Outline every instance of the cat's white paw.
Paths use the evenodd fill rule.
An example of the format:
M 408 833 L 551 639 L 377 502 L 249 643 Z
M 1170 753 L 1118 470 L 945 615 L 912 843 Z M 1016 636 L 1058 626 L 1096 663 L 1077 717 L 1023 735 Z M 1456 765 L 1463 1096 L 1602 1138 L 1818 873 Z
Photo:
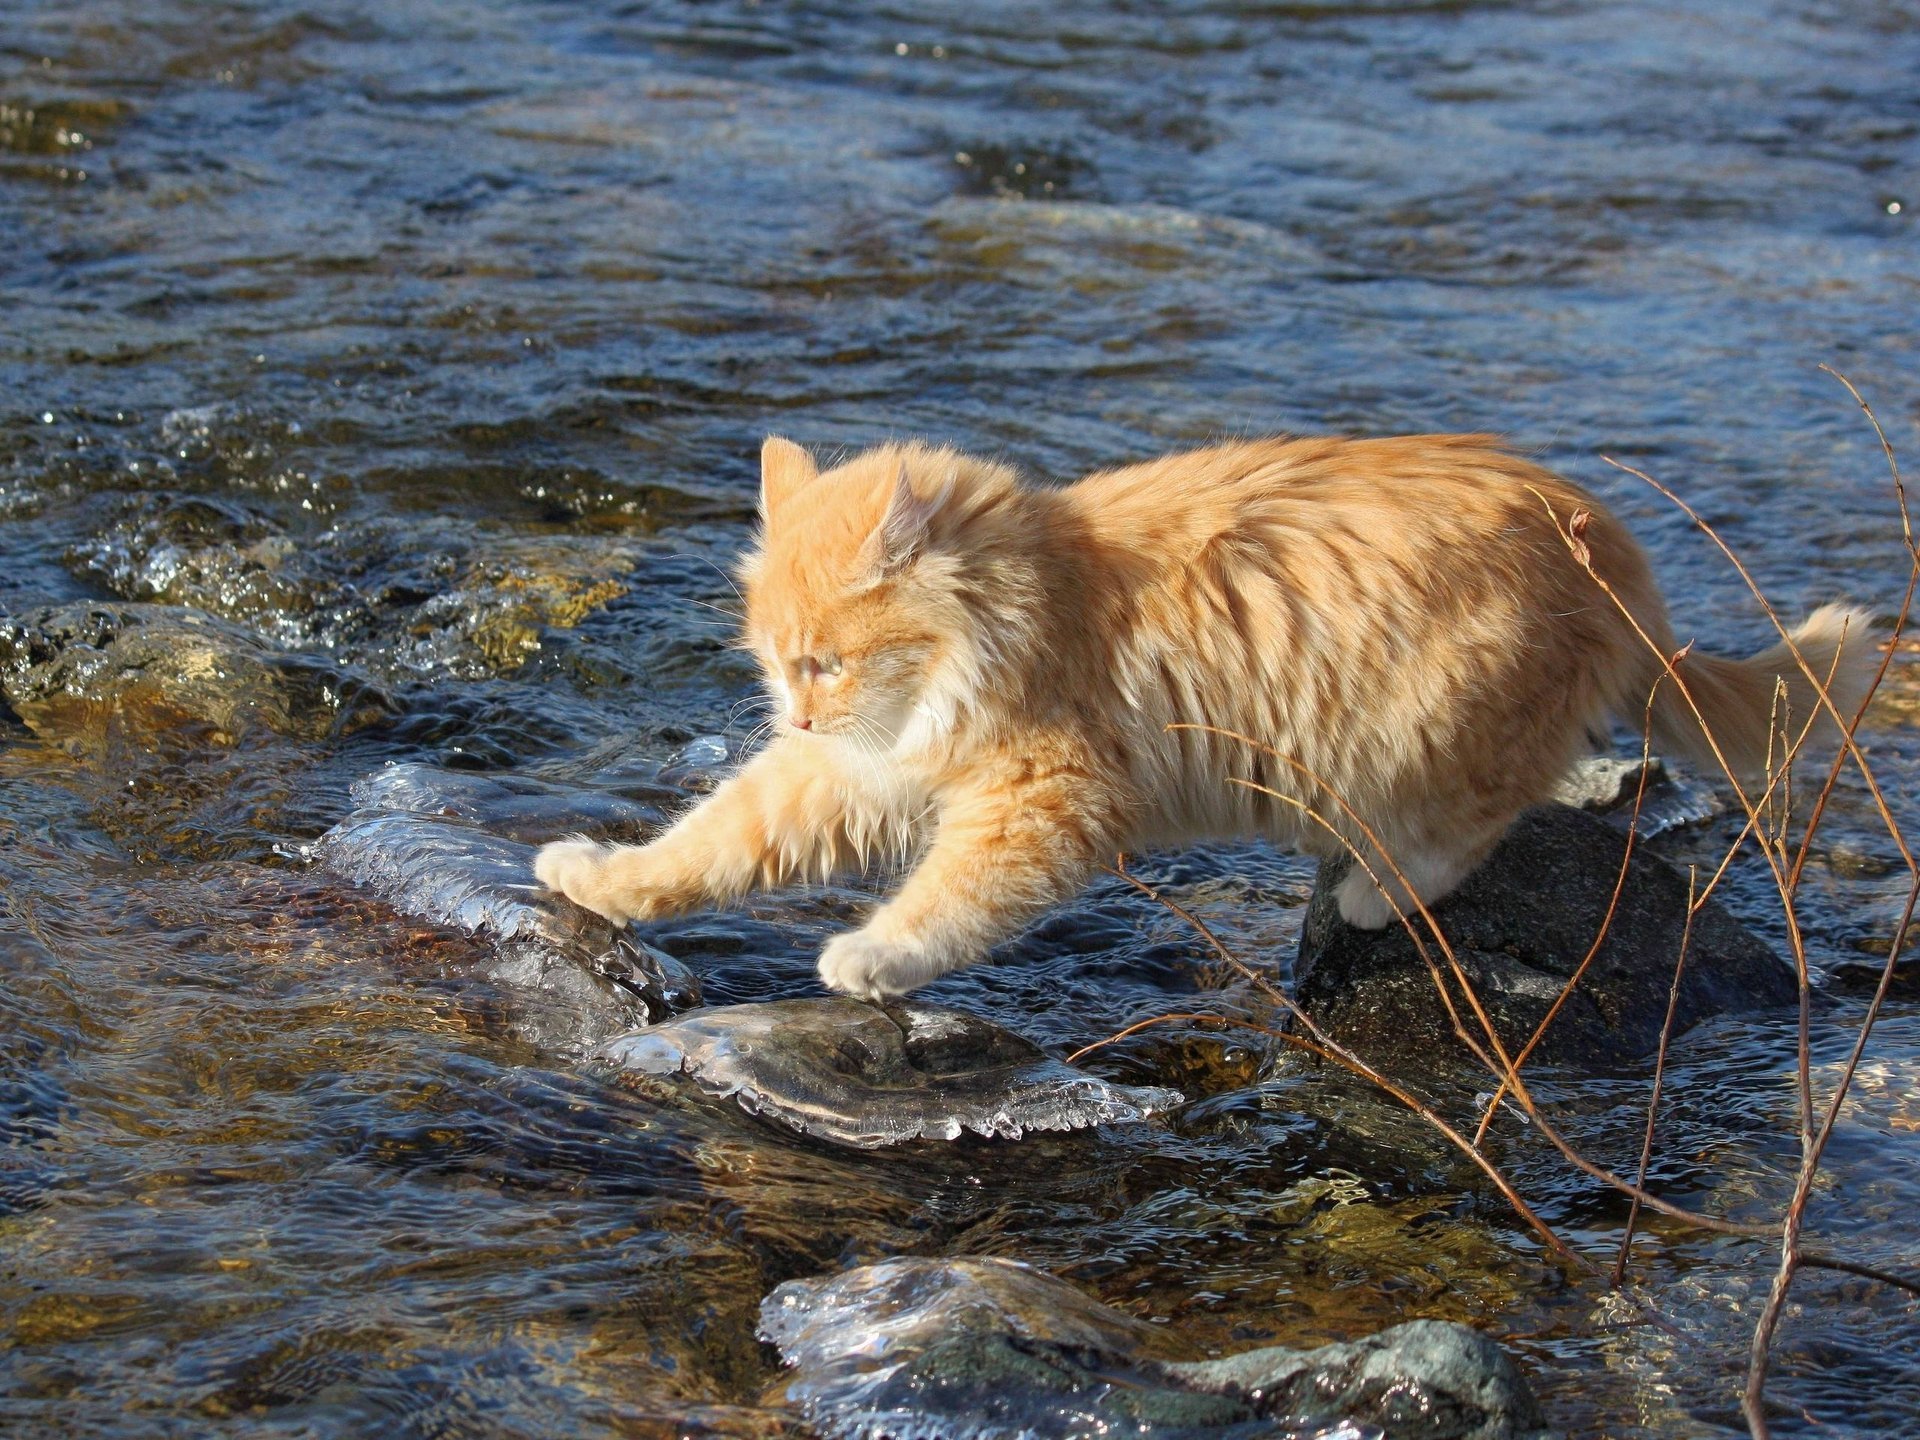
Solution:
M 921 947 L 882 939 L 862 930 L 834 936 L 823 948 L 818 969 L 823 983 L 831 990 L 871 1000 L 902 994 L 940 975 L 945 970 Z
M 537 852 L 533 868 L 536 879 L 549 889 L 618 924 L 623 924 L 630 918 L 614 899 L 612 888 L 607 883 L 605 870 L 610 848 L 597 842 L 576 840 L 547 843 Z
M 1364 870 L 1355 864 L 1336 886 L 1335 897 L 1339 912 L 1348 925 L 1367 930 L 1381 930 L 1400 917 L 1387 897 Z

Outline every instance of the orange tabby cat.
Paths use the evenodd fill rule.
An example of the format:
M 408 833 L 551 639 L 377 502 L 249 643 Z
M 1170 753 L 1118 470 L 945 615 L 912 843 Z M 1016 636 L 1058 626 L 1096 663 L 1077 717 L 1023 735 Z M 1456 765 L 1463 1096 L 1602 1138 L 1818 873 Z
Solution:
M 910 875 L 864 926 L 825 945 L 819 971 L 829 988 L 874 998 L 904 992 L 961 966 L 1077 890 L 1118 852 L 1253 834 L 1324 856 L 1342 847 L 1297 808 L 1232 780 L 1246 780 L 1343 817 L 1307 777 L 1242 742 L 1169 724 L 1194 721 L 1256 737 L 1325 781 L 1369 823 L 1422 900 L 1443 898 L 1485 855 L 1521 809 L 1546 797 L 1611 711 L 1637 720 L 1661 665 L 1568 552 L 1547 506 L 1565 523 L 1584 510 L 1592 563 L 1660 646 L 1674 649 L 1664 605 L 1638 544 L 1587 494 L 1480 435 L 1265 441 L 1228 444 L 1095 475 L 1063 489 L 1024 485 L 1004 466 L 921 444 L 883 445 L 822 474 L 805 450 L 775 437 L 764 444 L 761 545 L 744 559 L 745 638 L 785 711 L 783 734 L 663 835 L 643 847 L 556 842 L 538 853 L 538 879 L 614 921 L 658 917 L 885 857 L 914 858 Z M 1776 674 L 1785 674 L 1792 714 L 1810 715 L 1815 700 L 1783 645 L 1741 662 L 1691 652 L 1678 667 L 1731 765 L 1749 775 L 1766 765 Z M 1872 658 L 1864 613 L 1825 606 L 1795 636 L 1845 714 L 1860 700 Z M 1395 881 L 1384 894 L 1355 866 L 1337 891 L 1341 913 L 1356 926 L 1381 927 L 1410 901 Z M 1655 707 L 1662 740 L 1715 763 L 1670 680 Z

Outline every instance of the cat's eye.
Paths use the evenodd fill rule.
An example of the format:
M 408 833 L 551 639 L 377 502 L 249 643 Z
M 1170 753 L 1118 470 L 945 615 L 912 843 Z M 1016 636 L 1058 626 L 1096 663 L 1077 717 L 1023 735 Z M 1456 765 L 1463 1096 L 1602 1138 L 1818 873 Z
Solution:
M 801 657 L 795 664 L 803 676 L 816 676 L 837 677 L 842 673 L 843 664 L 839 656 L 829 656 L 822 658 L 809 655 Z

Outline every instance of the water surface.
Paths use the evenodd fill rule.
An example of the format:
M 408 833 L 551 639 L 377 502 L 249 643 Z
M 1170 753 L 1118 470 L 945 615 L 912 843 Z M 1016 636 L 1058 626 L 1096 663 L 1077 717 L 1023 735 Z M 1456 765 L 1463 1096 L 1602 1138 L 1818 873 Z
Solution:
M 1846 595 L 1889 613 L 1905 575 L 1879 450 L 1824 360 L 1871 395 L 1897 446 L 1918 457 L 1920 10 L 1903 0 L 1479 3 L 776 5 L 439 0 L 393 5 L 0 1 L 0 612 L 76 600 L 193 606 L 380 699 L 364 722 L 225 729 L 141 705 L 0 720 L 0 1317 L 0 1428 L 85 1434 L 760 1434 L 794 1425 L 753 1320 L 775 1283 L 904 1252 L 1027 1258 L 1214 1351 L 1342 1338 L 1416 1315 L 1474 1321 L 1521 1355 L 1556 1422 L 1577 1435 L 1728 1433 L 1768 1248 L 1648 1224 L 1635 1275 L 1668 1328 L 1553 1263 L 1458 1158 L 1366 1096 L 1198 1030 L 1149 1032 L 1088 1062 L 1117 1080 L 1178 1085 L 1199 1102 L 1168 1125 L 849 1155 L 704 1101 L 642 1097 L 529 1031 L 476 941 L 405 917 L 313 868 L 305 847 L 350 808 L 350 786 L 392 759 L 580 783 L 658 800 L 661 768 L 697 736 L 748 732 L 752 677 L 726 645 L 727 564 L 750 529 L 758 442 L 771 429 L 828 452 L 902 434 L 931 434 L 1057 477 L 1223 435 L 1285 430 L 1497 429 L 1606 496 L 1650 545 L 1684 633 L 1737 649 L 1769 638 L 1740 581 L 1663 501 L 1599 460 L 1609 453 L 1677 485 L 1743 550 L 1784 609 Z M 1109 881 L 977 970 L 926 993 L 1013 1027 L 1058 1055 L 1162 1010 L 1259 1005 L 1176 921 Z M 1791 1016 L 1713 1025 L 1678 1047 L 1656 1174 L 1667 1194 L 1750 1218 L 1773 1214 L 1792 1180 Z M 1782 1334 L 1775 1385 L 1781 1432 L 1880 1436 L 1920 1426 L 1920 1324 L 1909 1300 L 1846 1277 L 1806 1274 Z M 1814 1205 L 1814 1229 L 1866 1260 L 1914 1264 L 1920 1009 L 1908 992 L 1881 1028 Z M 812 955 L 863 899 L 853 884 L 655 928 L 719 1003 L 813 994 Z M 1863 788 L 1843 784 L 1803 904 L 1823 970 L 1886 953 L 1899 885 Z M 1149 859 L 1141 869 L 1281 976 L 1311 874 L 1258 849 Z M 1606 1259 L 1625 1211 L 1500 1123 L 1501 1153 L 1553 1225 Z M 1648 1082 L 1645 1068 L 1546 1084 L 1584 1144 L 1629 1164 Z M 1902 665 L 1866 732 L 1883 784 L 1913 821 L 1915 679 Z M 1727 890 L 1748 922 L 1779 938 L 1763 866 L 1749 858 Z M 1862 1002 L 1846 994 L 1816 1027 L 1826 1075 Z M 1662 840 L 1680 860 L 1717 854 L 1726 826 Z

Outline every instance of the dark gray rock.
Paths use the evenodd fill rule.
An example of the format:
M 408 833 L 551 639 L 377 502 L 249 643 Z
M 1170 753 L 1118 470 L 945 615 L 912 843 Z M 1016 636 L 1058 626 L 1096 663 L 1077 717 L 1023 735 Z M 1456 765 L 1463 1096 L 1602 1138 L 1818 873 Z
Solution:
M 1180 1338 L 1092 1300 L 1064 1282 L 1011 1260 L 900 1258 L 823 1279 L 792 1281 L 773 1290 L 761 1307 L 761 1333 L 796 1371 L 786 1394 L 827 1437 L 913 1437 L 917 1440 L 1088 1440 L 1120 1433 L 1163 1440 L 1505 1440 L 1540 1435 L 1541 1414 L 1523 1378 L 1499 1348 L 1465 1326 L 1416 1321 L 1355 1343 L 1308 1351 L 1272 1347 L 1225 1360 L 1182 1363 Z
M 735 1098 L 744 1108 L 837 1143 L 868 1149 L 918 1139 L 952 1140 L 967 1132 L 1015 1140 L 1030 1131 L 1074 1130 L 1109 1122 L 1139 1121 L 1183 1102 L 1174 1090 L 1119 1086 L 1050 1058 L 1028 1040 L 964 1012 L 904 1000 L 878 1006 L 845 997 L 738 1005 L 699 1011 L 608 1043 L 602 1057 L 630 1073 L 661 1076 L 686 1075 L 707 1092 Z
M 1523 813 L 1487 862 L 1432 911 L 1510 1052 L 1525 1043 L 1587 953 L 1611 901 L 1625 844 L 1623 832 L 1594 816 L 1563 806 L 1546 806 Z M 1362 932 L 1341 920 L 1332 894 L 1346 864 L 1322 865 L 1303 929 L 1293 985 L 1295 998 L 1323 1029 L 1375 1062 L 1409 1059 L 1430 1069 L 1442 1053 L 1465 1057 L 1425 963 L 1402 926 Z M 1601 949 L 1538 1048 L 1537 1060 L 1593 1066 L 1649 1055 L 1657 1048 L 1684 925 L 1688 893 L 1686 878 L 1637 846 L 1625 888 Z M 1792 1003 L 1797 992 L 1793 973 L 1785 962 L 1711 899 L 1694 920 L 1674 1026 L 1675 1035 L 1714 1015 Z M 1455 991 L 1455 1003 L 1472 1027 L 1465 1001 Z M 1429 938 L 1434 961 L 1445 965 Z
M 0 620 L 0 691 L 17 715 L 42 738 L 61 740 L 85 737 L 110 724 L 139 735 L 194 728 L 214 743 L 231 743 L 252 728 L 311 739 L 349 732 L 391 717 L 397 707 L 375 687 L 323 659 L 277 650 L 244 628 L 190 608 L 142 604 L 83 604 L 45 607 Z

